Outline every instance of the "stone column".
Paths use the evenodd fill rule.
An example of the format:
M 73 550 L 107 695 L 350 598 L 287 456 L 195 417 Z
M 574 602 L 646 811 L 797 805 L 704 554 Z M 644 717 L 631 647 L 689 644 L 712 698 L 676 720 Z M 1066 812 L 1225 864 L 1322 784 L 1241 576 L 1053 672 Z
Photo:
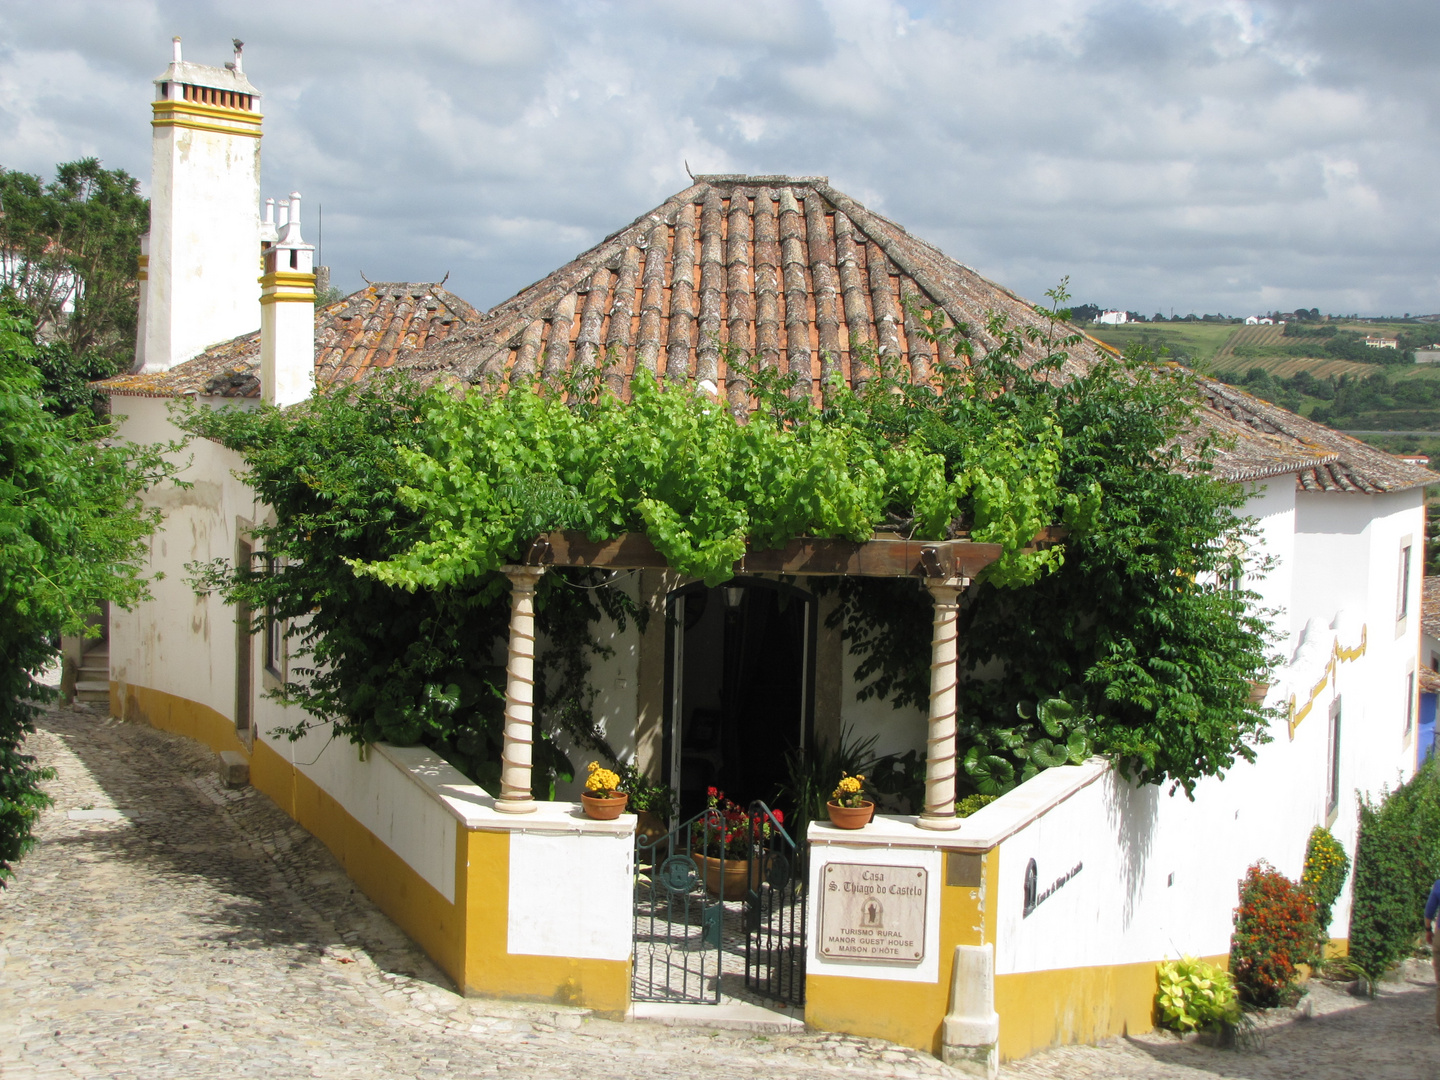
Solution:
M 506 699 L 503 737 L 501 791 L 494 806 L 497 811 L 517 814 L 534 812 L 536 807 L 531 790 L 533 727 L 535 634 L 534 595 L 537 583 L 544 572 L 544 567 L 508 566 L 503 569 L 512 586 L 512 601 L 506 664 Z
M 926 582 L 934 602 L 925 791 L 925 806 L 917 822 L 920 827 L 938 830 L 958 829 L 961 821 L 955 816 L 957 641 L 956 620 L 959 594 L 966 582 L 954 578 Z
M 942 1060 L 962 1074 L 993 1080 L 998 1076 L 998 1048 L 999 1018 L 994 1008 L 994 966 L 993 943 L 977 946 L 957 945 L 955 951 L 950 1010 L 943 1021 Z

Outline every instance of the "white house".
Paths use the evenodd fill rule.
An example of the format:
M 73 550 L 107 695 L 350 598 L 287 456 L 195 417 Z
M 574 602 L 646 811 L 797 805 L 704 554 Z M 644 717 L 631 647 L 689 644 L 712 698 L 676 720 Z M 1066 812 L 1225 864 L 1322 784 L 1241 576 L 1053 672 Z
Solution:
M 1229 438 L 1218 472 L 1247 488 L 1270 569 L 1252 584 L 1272 609 L 1285 662 L 1266 699 L 1284 711 L 1257 763 L 1201 783 L 1193 801 L 1129 783 L 1103 760 L 1049 770 L 963 821 L 946 812 L 942 749 L 953 745 L 955 656 L 942 631 L 979 563 L 963 542 L 888 553 L 887 573 L 917 577 L 935 600 L 937 689 L 928 712 L 856 700 L 855 661 L 823 623 L 837 601 L 807 588 L 809 567 L 791 553 L 751 553 L 725 589 L 683 580 L 635 543 L 586 554 L 635 571 L 618 585 L 661 617 L 610 635 L 614 653 L 592 670 L 597 714 L 616 749 L 682 793 L 727 780 L 726 726 L 744 722 L 753 760 L 851 728 L 878 736 L 880 752 L 931 749 L 926 812 L 883 818 L 853 834 L 812 823 L 807 892 L 768 869 L 756 896 L 816 897 L 811 917 L 782 931 L 791 962 L 805 957 L 803 979 L 768 993 L 798 1003 L 812 1026 L 888 1038 L 985 1067 L 1050 1045 L 1150 1027 L 1156 962 L 1181 952 L 1224 958 L 1237 879 L 1260 857 L 1298 878 L 1310 827 L 1328 824 L 1353 852 L 1357 796 L 1413 771 L 1425 471 L 1222 384 L 1205 381 L 1207 429 Z M 619 393 L 632 370 L 710 382 L 739 409 L 746 386 L 726 365 L 721 335 L 820 393 L 828 378 L 863 379 L 851 345 L 867 341 L 919 381 L 950 359 L 922 338 L 904 299 L 912 295 L 975 327 L 996 310 L 1022 325 L 1039 320 L 1032 306 L 815 177 L 706 175 L 515 297 L 481 314 L 435 284 L 377 284 L 310 315 L 312 276 L 297 209 L 273 230 L 258 287 L 259 191 L 250 181 L 260 130 L 253 89 L 239 90 L 233 73 L 177 62 L 156 83 L 157 172 L 144 314 L 145 370 L 104 382 L 125 435 L 145 442 L 174 436 L 166 405 L 184 395 L 222 409 L 298 401 L 311 386 L 353 382 L 386 367 L 463 386 L 564 371 L 612 351 Z M 364 757 L 316 732 L 295 743 L 272 734 L 300 719 L 264 695 L 287 671 L 283 639 L 248 634 L 249 616 L 190 590 L 185 563 L 253 555 L 252 527 L 271 513 L 235 475 L 244 465 L 235 453 L 204 441 L 190 446 L 189 489 L 154 492 L 167 520 L 152 542 L 153 601 L 110 617 L 110 707 L 248 759 L 250 781 L 322 839 L 355 879 L 467 992 L 569 1001 L 624 1015 L 657 962 L 680 965 L 688 954 L 636 935 L 635 894 L 660 882 L 704 907 L 688 861 L 635 865 L 634 818 L 593 823 L 570 802 L 534 799 L 528 769 L 534 580 L 569 556 L 552 546 L 514 568 L 504 775 L 500 792 L 487 792 L 424 748 L 375 747 Z M 905 876 L 892 913 L 903 925 L 906 956 L 846 953 L 824 883 L 851 873 Z M 221 251 L 236 251 L 234 275 L 196 272 L 211 249 L 177 226 L 198 193 L 211 190 Z M 721 640 L 732 621 L 759 643 L 729 667 Z M 757 685 L 747 721 L 720 702 Z M 1341 898 L 1330 933 L 1344 939 L 1350 902 Z M 213 171 L 233 148 L 237 181 Z M 710 969 L 700 982 L 717 989 L 726 977 Z
M 1095 318 L 1094 322 L 1103 325 L 1121 325 L 1129 323 L 1131 320 L 1127 311 L 1121 310 L 1107 310 L 1102 312 Z

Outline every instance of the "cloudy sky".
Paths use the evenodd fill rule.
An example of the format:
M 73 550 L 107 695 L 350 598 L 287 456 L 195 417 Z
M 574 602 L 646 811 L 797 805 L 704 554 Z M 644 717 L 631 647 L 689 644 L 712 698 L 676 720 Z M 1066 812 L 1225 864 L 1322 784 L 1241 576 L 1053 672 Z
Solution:
M 50 175 L 55 163 L 93 154 L 148 181 L 151 82 L 168 64 L 170 36 L 182 35 L 186 59 L 218 65 L 229 59 L 231 37 L 245 40 L 245 71 L 265 95 L 264 194 L 299 190 L 324 208 L 324 257 L 345 289 L 372 280 L 438 280 L 481 308 L 500 301 L 687 185 L 686 171 L 827 174 L 833 184 L 992 278 L 1034 299 L 1067 274 L 1077 301 L 1152 311 L 1247 313 L 1304 306 L 1340 313 L 1440 313 L 1440 4 L 1432 0 L 1182 0 L 1175 2 L 1060 0 L 575 0 L 199 2 L 195 0 L 0 0 L 0 166 Z

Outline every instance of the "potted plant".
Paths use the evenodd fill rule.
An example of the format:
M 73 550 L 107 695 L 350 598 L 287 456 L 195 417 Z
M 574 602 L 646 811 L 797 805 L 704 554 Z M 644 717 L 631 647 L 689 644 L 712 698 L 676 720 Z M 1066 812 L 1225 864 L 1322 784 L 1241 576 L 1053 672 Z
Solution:
M 598 820 L 614 820 L 625 810 L 628 798 L 625 792 L 619 790 L 620 779 L 617 773 L 592 761 L 587 767 L 588 774 L 582 794 L 582 805 L 587 817 Z
M 747 890 L 758 885 L 762 869 L 758 862 L 752 866 L 752 850 L 755 843 L 769 838 L 772 828 L 769 819 L 764 813 L 750 814 L 714 786 L 707 790 L 708 809 L 690 825 L 691 856 L 710 894 L 728 901 L 744 900 Z M 771 812 L 777 822 L 783 823 L 783 812 L 776 810 Z
M 872 819 L 875 804 L 866 797 L 863 775 L 852 775 L 842 772 L 842 778 L 834 790 L 827 804 L 827 809 L 832 824 L 842 829 L 860 829 Z

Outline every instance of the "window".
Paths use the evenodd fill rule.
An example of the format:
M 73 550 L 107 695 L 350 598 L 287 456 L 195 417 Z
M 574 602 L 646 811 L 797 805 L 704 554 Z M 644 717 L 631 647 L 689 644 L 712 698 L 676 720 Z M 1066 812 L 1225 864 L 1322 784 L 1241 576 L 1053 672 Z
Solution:
M 266 672 L 277 679 L 284 680 L 284 622 L 274 616 L 272 607 L 267 606 L 265 614 L 263 645 L 263 664 Z M 267 577 L 276 573 L 276 561 L 273 556 L 263 555 Z
M 1404 707 L 1405 721 L 1403 735 L 1408 738 L 1412 731 L 1415 719 L 1416 689 L 1416 672 L 1412 670 L 1406 673 L 1405 686 L 1405 700 Z
M 1340 796 L 1340 750 L 1342 703 L 1338 697 L 1332 702 L 1329 713 L 1326 800 L 1327 817 L 1332 824 L 1338 811 Z
M 247 604 L 237 603 L 235 610 L 236 640 L 236 667 L 235 724 L 237 731 L 248 738 L 251 729 L 253 644 L 251 622 L 253 613 Z M 252 549 L 250 544 L 242 540 L 237 543 L 236 562 L 237 566 L 249 566 L 252 558 Z
M 1410 587 L 1410 577 L 1412 545 L 1408 537 L 1403 543 L 1400 554 L 1397 608 L 1397 621 L 1404 621 L 1408 615 L 1408 598 Z

